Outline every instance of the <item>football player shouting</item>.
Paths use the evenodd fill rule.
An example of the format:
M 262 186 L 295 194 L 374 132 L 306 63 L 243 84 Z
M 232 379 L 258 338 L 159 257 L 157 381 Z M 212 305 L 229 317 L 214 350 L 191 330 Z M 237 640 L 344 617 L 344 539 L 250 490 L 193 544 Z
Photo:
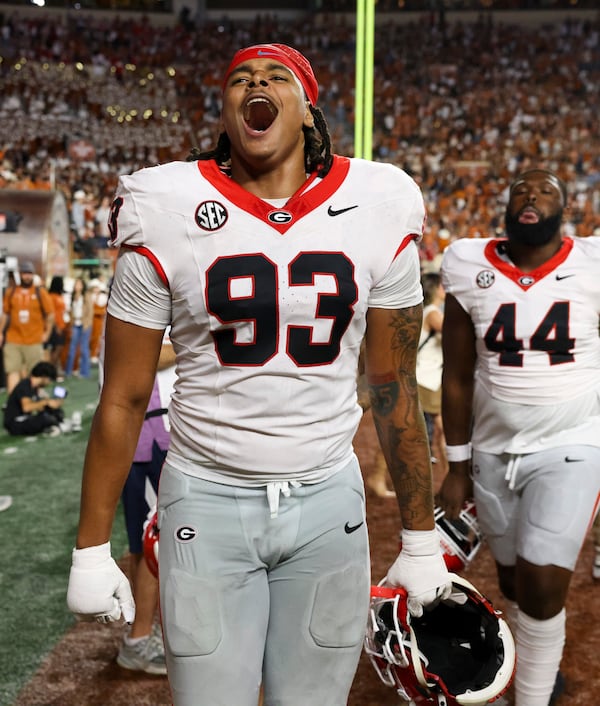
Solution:
M 85 458 L 80 521 L 68 592 L 69 609 L 91 620 L 131 619 L 133 607 L 127 581 L 111 558 L 109 541 L 115 508 L 131 460 L 154 377 L 163 331 L 170 325 L 178 375 L 169 409 L 171 438 L 158 493 L 160 602 L 169 680 L 174 706 L 256 706 L 261 682 L 266 706 L 345 705 L 361 652 L 370 599 L 370 564 L 363 481 L 352 443 L 362 412 L 357 400 L 356 375 L 361 342 L 366 335 L 366 371 L 378 433 L 392 475 L 404 529 L 402 550 L 388 575 L 390 583 L 404 585 L 415 613 L 449 595 L 451 585 L 434 525 L 431 468 L 424 420 L 419 406 L 414 366 L 423 312 L 416 241 L 421 237 L 425 214 L 420 188 L 398 167 L 333 155 L 325 118 L 317 105 L 319 87 L 309 61 L 293 47 L 266 43 L 237 51 L 224 75 L 221 134 L 214 150 L 121 177 L 111 214 L 112 246 L 120 249 L 108 310 L 104 383 Z

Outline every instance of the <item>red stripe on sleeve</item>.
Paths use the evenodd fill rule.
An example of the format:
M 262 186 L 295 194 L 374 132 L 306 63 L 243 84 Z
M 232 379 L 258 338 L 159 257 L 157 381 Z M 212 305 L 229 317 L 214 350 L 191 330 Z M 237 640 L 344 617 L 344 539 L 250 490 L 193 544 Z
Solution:
M 149 259 L 159 277 L 165 286 L 169 288 L 169 282 L 165 272 L 161 264 L 152 251 L 143 246 L 133 246 L 124 244 L 122 247 L 140 254 Z
M 410 242 L 418 240 L 421 236 L 418 234 L 408 234 L 403 240 L 394 255 L 394 259 L 405 249 Z

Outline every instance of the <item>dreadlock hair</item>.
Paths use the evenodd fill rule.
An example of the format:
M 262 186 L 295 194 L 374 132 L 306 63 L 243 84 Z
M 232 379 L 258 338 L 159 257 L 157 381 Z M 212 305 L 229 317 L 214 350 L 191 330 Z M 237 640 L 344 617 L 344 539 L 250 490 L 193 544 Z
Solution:
M 323 113 L 319 107 L 310 105 L 310 110 L 314 118 L 314 127 L 303 127 L 305 139 L 305 168 L 307 173 L 318 172 L 320 177 L 325 177 L 331 168 L 333 161 L 331 137 L 327 123 Z M 214 159 L 220 167 L 226 167 L 230 165 L 230 140 L 226 132 L 221 132 L 216 145 L 213 149 L 203 152 L 193 147 L 186 161 L 205 161 Z

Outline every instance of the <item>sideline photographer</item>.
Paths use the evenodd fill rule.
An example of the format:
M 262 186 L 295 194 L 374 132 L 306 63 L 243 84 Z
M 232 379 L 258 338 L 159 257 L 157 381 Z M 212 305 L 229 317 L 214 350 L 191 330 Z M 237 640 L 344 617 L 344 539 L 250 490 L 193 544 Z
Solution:
M 61 387 L 56 387 L 54 392 L 59 394 L 49 395 L 45 389 L 52 382 L 56 380 L 57 374 L 56 366 L 48 362 L 39 362 L 33 368 L 29 376 L 18 383 L 8 398 L 4 415 L 4 428 L 12 435 L 35 435 L 41 433 L 55 436 L 61 433 L 61 426 L 64 421 L 64 413 L 62 407 L 67 391 Z

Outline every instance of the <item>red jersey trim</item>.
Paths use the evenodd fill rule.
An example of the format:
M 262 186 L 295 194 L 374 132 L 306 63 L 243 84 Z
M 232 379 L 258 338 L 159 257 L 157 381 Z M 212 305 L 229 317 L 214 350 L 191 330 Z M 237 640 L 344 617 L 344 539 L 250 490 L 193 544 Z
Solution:
M 123 244 L 122 248 L 134 251 L 149 259 L 162 282 L 164 283 L 166 287 L 169 287 L 169 282 L 165 272 L 156 256 L 146 246 L 138 246 Z
M 407 234 L 404 238 L 396 251 L 394 255 L 394 259 L 405 249 L 410 242 L 418 240 L 422 236 L 419 234 Z
M 350 162 L 348 158 L 335 155 L 329 173 L 312 188 L 308 188 L 318 177 L 318 173 L 314 171 L 293 196 L 288 200 L 284 206 L 277 208 L 244 189 L 221 171 L 214 160 L 198 161 L 197 165 L 201 175 L 211 183 L 222 195 L 239 208 L 261 220 L 283 235 L 299 220 L 320 206 L 336 192 L 347 176 L 350 166 Z M 270 213 L 282 211 L 289 213 L 291 217 L 289 222 L 284 223 L 271 221 L 268 217 Z
M 529 272 L 524 272 L 511 263 L 501 258 L 497 251 L 500 244 L 508 242 L 506 238 L 497 239 L 493 239 L 485 245 L 484 255 L 491 265 L 524 290 L 528 289 L 534 284 L 542 279 L 552 272 L 567 259 L 572 250 L 574 243 L 571 238 L 565 237 L 562 242 L 560 249 L 556 252 L 554 256 L 537 268 Z

